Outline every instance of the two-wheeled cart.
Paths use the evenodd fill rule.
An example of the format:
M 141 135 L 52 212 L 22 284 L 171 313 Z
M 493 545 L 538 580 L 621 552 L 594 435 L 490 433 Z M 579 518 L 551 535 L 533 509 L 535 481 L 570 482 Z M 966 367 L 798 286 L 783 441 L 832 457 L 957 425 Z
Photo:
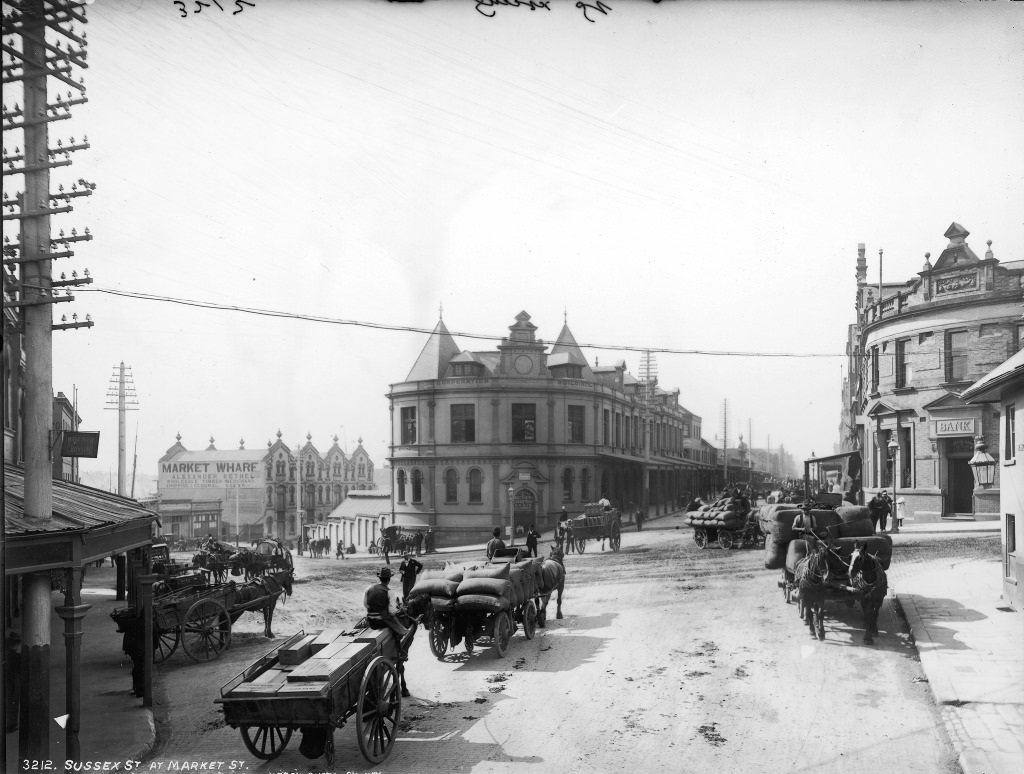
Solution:
M 223 686 L 215 702 L 221 705 L 226 724 L 239 729 L 247 751 L 261 760 L 273 760 L 283 752 L 297 728 L 303 733 L 303 754 L 313 757 L 305 738 L 307 734 L 317 737 L 309 747 L 323 755 L 329 767 L 335 759 L 333 732 L 354 717 L 359 748 L 366 760 L 375 764 L 387 759 L 395 740 L 401 715 L 401 689 L 397 665 L 397 644 L 390 630 L 337 631 L 329 642 L 322 642 L 331 632 L 319 632 L 308 635 L 301 631 L 256 661 Z M 319 651 L 311 651 L 318 639 L 323 646 Z
M 607 540 L 611 549 L 616 552 L 620 550 L 622 526 L 620 510 L 609 508 L 598 503 L 592 503 L 584 505 L 584 513 L 571 519 L 571 535 L 576 552 L 582 554 L 585 550 L 587 540 L 601 540 L 603 547 L 603 542 Z

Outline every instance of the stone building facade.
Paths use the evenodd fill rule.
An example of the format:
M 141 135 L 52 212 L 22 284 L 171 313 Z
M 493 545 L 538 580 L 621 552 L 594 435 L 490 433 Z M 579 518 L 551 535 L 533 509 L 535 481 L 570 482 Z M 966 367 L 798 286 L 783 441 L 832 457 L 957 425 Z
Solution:
M 414 528 L 434 528 L 438 545 L 485 539 L 495 526 L 546 529 L 556 524 L 563 507 L 573 516 L 603 495 L 624 510 L 646 507 L 651 514 L 668 512 L 687 494 L 710 491 L 720 485 L 714 460 L 701 442 L 701 419 L 679 404 L 679 392 L 659 389 L 653 379 L 644 384 L 627 372 L 624 361 L 606 367 L 588 362 L 566 324 L 551 347 L 538 338 L 529 314 L 521 312 L 495 351 L 463 351 L 440 320 L 404 381 L 390 386 L 393 523 Z
M 864 244 L 860 245 L 857 263 L 857 320 L 848 330 L 848 377 L 844 383 L 840 450 L 862 452 L 866 498 L 881 489 L 895 490 L 907 517 L 922 521 L 956 518 L 995 519 L 998 511 L 999 479 L 992 489 L 977 489 L 968 463 L 980 437 L 992 448 L 998 447 L 999 413 L 990 406 L 966 404 L 960 397 L 961 392 L 1024 345 L 1024 261 L 1001 263 L 995 258 L 990 241 L 984 257 L 979 258 L 966 242 L 969 232 L 955 222 L 944 232 L 948 243 L 933 264 L 927 252 L 919 275 L 899 284 L 869 285 Z

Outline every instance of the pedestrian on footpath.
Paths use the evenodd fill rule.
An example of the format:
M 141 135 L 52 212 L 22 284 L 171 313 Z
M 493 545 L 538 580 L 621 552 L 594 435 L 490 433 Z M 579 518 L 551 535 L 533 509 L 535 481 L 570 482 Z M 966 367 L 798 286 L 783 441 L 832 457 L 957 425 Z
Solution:
M 886 516 L 888 515 L 890 507 L 888 503 L 888 499 L 886 490 L 881 490 L 869 501 L 867 506 L 873 526 L 873 533 L 878 533 L 880 523 L 883 533 L 886 525 Z
M 526 543 L 529 557 L 538 557 L 538 542 L 541 536 L 540 534 L 536 529 L 534 524 L 531 525 L 526 537 Z

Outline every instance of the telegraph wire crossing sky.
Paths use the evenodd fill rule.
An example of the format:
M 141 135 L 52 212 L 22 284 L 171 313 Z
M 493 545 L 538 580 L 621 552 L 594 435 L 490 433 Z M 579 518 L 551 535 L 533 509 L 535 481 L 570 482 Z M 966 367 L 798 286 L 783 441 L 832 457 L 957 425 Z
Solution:
M 592 363 L 623 360 L 636 376 L 642 350 L 656 352 L 659 383 L 702 419 L 707 441 L 722 433 L 722 401 L 728 399 L 730 444 L 742 433 L 757 447 L 782 444 L 798 458 L 829 453 L 837 439 L 846 327 L 852 323 L 857 243 L 867 243 L 868 282 L 876 282 L 881 247 L 885 282 L 912 280 L 953 220 L 966 226 L 976 251 L 990 238 L 999 261 L 1024 259 L 1024 154 L 1017 134 L 1024 120 L 1024 52 L 1014 3 L 617 3 L 592 23 L 570 2 L 552 2 L 548 12 L 501 6 L 487 19 L 472 0 L 413 3 L 258 0 L 239 14 L 205 12 L 182 18 L 174 3 L 98 0 L 88 6 L 88 100 L 54 136 L 88 134 L 91 146 L 65 174 L 97 183 L 97 191 L 53 227 L 89 226 L 95 237 L 72 260 L 96 279 L 65 311 L 93 315 L 95 328 L 54 335 L 54 391 L 77 392 L 83 428 L 101 430 L 101 457 L 81 467 L 116 471 L 117 413 L 103 410 L 111 372 L 122 361 L 131 366 L 136 387 L 139 471 L 151 473 L 179 431 L 187 448 L 260 446 L 281 430 L 286 444 L 312 438 L 323 449 L 337 433 L 352 451 L 359 437 L 378 467 L 385 461 L 390 431 L 386 392 L 405 377 L 440 315 L 465 350 L 491 347 L 523 309 L 549 342 L 566 321 Z

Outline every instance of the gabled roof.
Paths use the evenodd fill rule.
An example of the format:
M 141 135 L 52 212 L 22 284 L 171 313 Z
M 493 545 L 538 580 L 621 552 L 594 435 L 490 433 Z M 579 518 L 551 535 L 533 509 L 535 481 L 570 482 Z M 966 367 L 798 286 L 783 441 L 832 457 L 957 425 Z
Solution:
M 964 227 L 954 221 L 944 234 L 950 241 L 933 266 L 933 272 L 978 263 L 979 260 L 965 241 L 969 233 Z
M 440 320 L 428 339 L 405 381 L 435 380 L 443 377 L 452 358 L 460 354 L 460 349 L 442 321 Z
M 1012 386 L 1019 386 L 1024 384 L 1024 349 L 1022 349 L 984 376 L 961 393 L 960 398 L 967 403 L 992 402 L 1000 400 L 1003 390 Z
M 875 399 L 867 408 L 864 413 L 869 416 L 874 416 L 879 415 L 896 413 L 899 409 L 896 407 L 880 399 Z
M 922 407 L 926 410 L 929 411 L 948 409 L 964 408 L 966 405 L 959 395 L 955 393 L 947 391 L 944 395 Z

